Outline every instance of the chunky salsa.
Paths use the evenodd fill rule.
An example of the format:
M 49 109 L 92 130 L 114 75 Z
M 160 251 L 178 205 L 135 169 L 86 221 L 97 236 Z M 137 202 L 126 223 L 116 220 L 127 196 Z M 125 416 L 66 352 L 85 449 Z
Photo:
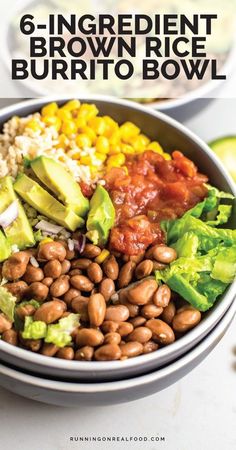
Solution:
M 181 216 L 200 201 L 207 195 L 207 190 L 204 184 L 208 180 L 206 176 L 199 173 L 195 164 L 178 151 L 174 151 L 171 160 L 166 160 L 159 154 L 152 151 L 147 151 L 139 155 L 127 158 L 127 172 L 122 168 L 113 168 L 105 175 L 106 189 L 108 190 L 116 210 L 116 226 L 111 230 L 110 239 L 110 248 L 114 251 L 134 255 L 146 249 L 149 245 L 164 242 L 164 235 L 160 228 L 160 221 L 164 219 L 173 219 Z

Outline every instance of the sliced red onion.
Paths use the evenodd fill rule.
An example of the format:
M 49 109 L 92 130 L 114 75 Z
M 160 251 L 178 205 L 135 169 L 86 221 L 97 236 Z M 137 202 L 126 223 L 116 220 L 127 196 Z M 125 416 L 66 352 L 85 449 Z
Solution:
M 14 200 L 9 206 L 1 215 L 0 213 L 0 225 L 2 228 L 6 228 L 14 222 L 18 216 L 19 211 L 18 204 L 18 200 Z
M 73 240 L 72 239 L 68 239 L 68 247 L 69 251 L 73 251 L 75 247 L 75 244 Z
M 80 234 L 77 239 L 74 239 L 74 249 L 80 253 L 81 254 L 84 250 L 86 242 L 86 236 L 82 234 Z
M 44 232 L 46 232 L 50 234 L 56 234 L 56 235 L 61 232 L 64 228 L 55 224 L 53 224 L 44 220 L 39 221 L 35 227 L 35 228 Z

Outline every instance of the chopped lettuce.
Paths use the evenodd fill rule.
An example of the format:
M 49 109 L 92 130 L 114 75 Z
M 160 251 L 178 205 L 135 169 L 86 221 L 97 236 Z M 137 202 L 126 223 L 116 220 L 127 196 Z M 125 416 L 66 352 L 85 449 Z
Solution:
M 8 320 L 14 321 L 14 313 L 16 301 L 17 300 L 16 297 L 11 294 L 4 286 L 0 286 L 0 310 L 10 319 Z
M 17 304 L 18 308 L 20 306 L 31 305 L 36 309 L 38 309 L 40 307 L 40 303 L 37 301 L 33 299 L 32 299 L 28 301 L 26 300 L 22 301 L 22 302 Z
M 47 332 L 45 339 L 46 344 L 47 343 L 52 343 L 58 346 L 59 347 L 63 347 L 71 343 L 72 339 L 71 337 L 71 333 L 79 326 L 79 315 L 77 314 L 71 313 L 71 314 L 64 318 L 60 319 L 58 323 L 56 324 L 48 325 Z
M 47 325 L 45 322 L 41 321 L 34 321 L 32 316 L 26 316 L 25 318 L 24 329 L 22 333 L 22 337 L 25 339 L 31 339 L 35 340 L 45 338 L 47 331 Z
M 219 252 L 216 257 L 215 260 L 214 266 L 211 274 L 212 278 L 216 280 L 219 280 L 224 283 L 232 283 L 235 277 L 236 271 L 236 245 L 233 246 L 228 248 L 223 248 L 219 250 Z
M 192 232 L 188 232 L 181 237 L 177 240 L 177 241 L 173 246 L 177 253 L 178 257 L 189 257 L 194 256 L 197 252 L 199 241 L 198 237 Z

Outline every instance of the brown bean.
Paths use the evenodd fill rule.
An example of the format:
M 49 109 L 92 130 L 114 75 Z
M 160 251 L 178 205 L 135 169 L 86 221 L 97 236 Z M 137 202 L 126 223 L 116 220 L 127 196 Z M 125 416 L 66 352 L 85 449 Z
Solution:
M 96 293 L 96 294 L 90 296 L 88 303 L 88 314 L 91 327 L 92 326 L 99 327 L 103 322 L 105 317 L 106 309 L 106 303 L 104 298 L 100 293 Z
M 74 358 L 74 351 L 72 347 L 65 347 L 61 348 L 57 351 L 56 356 L 58 358 L 68 360 L 73 360 Z
M 161 263 L 168 264 L 169 264 L 174 261 L 177 257 L 177 254 L 175 249 L 162 245 L 157 245 L 153 248 L 152 253 L 152 257 L 157 261 Z
M 152 273 L 153 269 L 153 263 L 150 259 L 146 259 L 137 265 L 135 272 L 135 275 L 137 279 L 141 279 L 145 277 L 147 277 Z
M 92 259 L 96 257 L 101 254 L 101 249 L 99 247 L 92 244 L 86 244 L 84 249 L 82 253 L 82 256 L 86 258 Z
M 12 329 L 11 329 L 4 331 L 2 334 L 2 340 L 12 345 L 16 346 L 18 342 L 18 336 L 16 331 Z
M 121 351 L 120 347 L 116 344 L 107 344 L 103 345 L 96 350 L 94 354 L 95 360 L 100 361 L 106 361 L 119 360 L 121 356 Z
M 121 341 L 121 335 L 119 333 L 115 332 L 110 332 L 112 333 L 107 333 L 104 338 L 104 344 L 114 344 L 119 345 Z
M 120 322 L 118 327 L 117 331 L 121 336 L 122 337 L 129 335 L 133 330 L 134 328 L 132 324 L 128 322 Z
M 134 341 L 132 342 L 128 342 L 124 344 L 121 344 L 120 346 L 122 357 L 123 358 L 129 358 L 137 356 L 143 353 L 143 346 L 140 342 L 136 342 Z
M 175 315 L 176 309 L 175 304 L 172 302 L 170 302 L 167 307 L 165 307 L 161 316 L 161 319 L 165 322 L 170 325 L 171 324 L 173 319 Z
M 162 313 L 163 312 L 163 308 L 157 306 L 153 304 L 147 304 L 149 305 L 144 305 L 141 309 L 141 314 L 144 318 L 149 319 L 159 317 Z
M 90 328 L 91 329 L 83 328 L 78 331 L 76 338 L 76 344 L 80 347 L 88 346 L 95 347 L 103 344 L 104 338 L 103 334 L 99 330 Z
M 49 292 L 49 288 L 46 285 L 41 282 L 35 282 L 30 285 L 27 292 L 27 296 L 30 298 L 32 298 L 40 302 L 44 301 L 47 297 Z
M 30 256 L 31 255 L 26 252 L 22 251 L 15 253 L 8 258 L 3 264 L 2 269 L 2 277 L 5 278 L 10 281 L 13 281 L 23 277 L 27 267 L 27 265 L 29 262 Z
M 163 270 L 169 266 L 166 264 L 164 264 L 154 260 L 153 263 L 153 270 L 156 271 L 156 270 L 158 271 Z
M 151 319 L 147 321 L 146 325 L 152 332 L 153 336 L 153 340 L 163 345 L 168 345 L 175 341 L 175 336 L 173 331 L 171 327 L 163 321 L 159 319 Z
M 84 322 L 85 322 L 89 321 L 88 310 L 88 303 L 89 299 L 80 295 L 72 299 L 71 303 L 71 307 L 74 312 L 79 313 L 81 321 Z
M 61 264 L 61 274 L 63 275 L 67 274 L 70 270 L 71 266 L 71 262 L 69 260 L 65 259 Z
M 31 339 L 23 339 L 21 336 L 21 342 L 25 348 L 26 348 L 32 351 L 33 352 L 38 352 L 40 349 L 42 344 L 42 340 L 40 339 L 35 340 Z
M 61 263 L 66 257 L 66 250 L 62 244 L 60 242 L 52 241 L 53 242 L 49 242 L 42 244 L 40 244 L 38 248 L 38 259 L 43 261 L 45 260 L 49 260 L 47 261 L 58 259 Z
M 141 262 L 145 255 L 145 252 L 141 252 L 137 255 L 130 255 L 132 256 L 127 255 L 123 255 L 123 260 L 126 261 L 131 261 L 135 263 L 135 264 L 139 264 Z
M 114 281 L 118 278 L 119 272 L 119 267 L 115 257 L 112 255 L 111 255 L 104 261 L 103 265 L 103 269 L 106 276 Z
M 87 274 L 90 280 L 94 283 L 99 283 L 101 282 L 103 277 L 103 273 L 101 267 L 96 263 L 94 262 L 90 264 L 87 270 Z
M 133 325 L 134 328 L 139 327 L 145 325 L 146 321 L 145 317 L 139 316 L 132 318 L 128 321 Z
M 47 356 L 51 357 L 55 356 L 55 355 L 59 349 L 59 347 L 54 344 L 50 343 L 44 343 L 43 345 L 40 353 L 45 356 Z
M 37 320 L 42 321 L 48 324 L 52 323 L 56 321 L 61 318 L 63 314 L 66 310 L 66 305 L 63 301 L 59 300 L 53 300 L 44 303 L 37 309 L 34 315 L 34 320 Z
M 178 310 L 176 315 L 174 316 L 172 324 L 174 331 L 181 333 L 183 333 L 195 327 L 200 322 L 201 318 L 201 313 L 197 309 L 190 307 L 186 307 L 186 308 Z
M 127 307 L 129 311 L 130 317 L 135 317 L 139 315 L 139 307 L 140 306 L 129 303 L 128 298 L 127 300 L 128 296 L 127 294 L 128 290 L 122 290 L 124 291 L 120 291 L 119 296 L 119 302 Z
M 91 361 L 93 357 L 94 352 L 94 348 L 90 346 L 86 346 L 82 347 L 75 352 L 75 360 L 84 361 Z
M 54 259 L 56 260 L 51 260 L 46 263 L 44 267 L 44 271 L 45 277 L 50 277 L 54 279 L 56 279 L 60 277 L 62 273 L 62 264 L 59 262 L 61 261 Z
M 27 283 L 26 283 L 23 281 L 18 281 L 16 282 L 10 283 L 6 283 L 4 286 L 12 295 L 16 297 L 18 301 L 23 299 L 25 297 L 28 287 Z
M 143 345 L 143 353 L 146 354 L 150 353 L 157 350 L 158 348 L 158 344 L 151 340 L 149 341 Z
M 124 264 L 120 270 L 118 280 L 118 286 L 120 289 L 123 288 L 127 286 L 131 283 L 136 265 L 133 261 L 129 261 L 125 264 Z
M 164 284 L 158 288 L 153 297 L 153 302 L 157 307 L 161 307 L 163 308 L 167 307 L 170 301 L 171 297 L 171 291 L 168 285 Z
M 36 309 L 33 305 L 29 304 L 27 305 L 22 305 L 17 307 L 16 309 L 16 313 L 18 317 L 22 320 L 27 316 L 31 316 L 35 314 Z
M 42 282 L 45 286 L 49 287 L 51 286 L 53 282 L 53 278 L 49 277 L 45 277 L 42 281 Z
M 85 292 L 89 292 L 93 290 L 94 285 L 89 279 L 89 278 L 82 275 L 74 275 L 76 276 L 72 276 L 70 280 L 71 285 L 77 289 Z
M 144 305 L 148 303 L 152 298 L 158 286 L 156 281 L 153 279 L 149 279 L 141 282 L 137 285 L 132 288 L 128 289 L 128 299 L 130 303 L 138 305 Z
M 99 291 L 103 296 L 106 302 L 108 302 L 113 294 L 115 293 L 115 285 L 113 280 L 109 278 L 104 278 L 101 282 L 99 286 Z
M 149 328 L 140 326 L 134 329 L 129 335 L 127 339 L 127 341 L 136 341 L 141 343 L 142 344 L 143 344 L 149 341 L 152 337 L 152 332 Z
M 63 299 L 66 303 L 69 307 L 71 303 L 74 298 L 80 296 L 80 291 L 74 288 L 71 288 L 64 294 Z
M 70 269 L 69 275 L 70 277 L 78 275 L 82 275 L 82 270 L 80 269 L 72 269 L 71 271 Z
M 102 331 L 106 334 L 106 333 L 115 332 L 118 330 L 119 324 L 119 323 L 109 320 L 108 321 L 104 321 L 102 325 L 101 326 Z
M 73 269 L 77 269 L 86 270 L 92 262 L 91 259 L 85 258 L 78 258 L 80 259 L 73 260 L 71 264 L 71 266 Z
M 69 277 L 68 275 L 62 275 L 57 279 L 56 279 L 50 287 L 50 292 L 51 296 L 56 297 L 60 297 L 64 295 L 70 288 Z
M 124 305 L 113 305 L 108 307 L 107 307 L 105 315 L 105 320 L 111 320 L 117 322 L 125 322 L 129 317 L 129 312 L 128 308 Z
M 29 264 L 26 269 L 26 271 L 23 277 L 24 281 L 29 284 L 30 284 L 37 281 L 42 281 L 44 277 L 44 274 L 42 269 L 41 268 L 37 268 Z

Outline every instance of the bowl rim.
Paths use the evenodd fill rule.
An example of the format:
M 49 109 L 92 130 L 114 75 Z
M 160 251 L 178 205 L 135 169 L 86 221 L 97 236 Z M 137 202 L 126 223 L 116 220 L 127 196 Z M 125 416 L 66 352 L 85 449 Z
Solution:
M 32 386 L 56 392 L 57 391 L 70 394 L 72 393 L 91 394 L 104 393 L 104 394 L 117 392 L 122 389 L 128 390 L 135 387 L 140 389 L 141 388 L 148 384 L 162 380 L 172 374 L 172 376 L 184 367 L 194 361 L 212 345 L 215 341 L 217 345 L 226 332 L 234 318 L 236 313 L 236 302 L 234 302 L 227 311 L 222 319 L 206 337 L 191 350 L 181 357 L 165 366 L 146 374 L 131 378 L 105 382 L 93 383 L 69 382 L 47 379 L 47 378 L 29 374 L 0 363 L 0 375 L 4 375 L 16 380 Z
M 0 339 L 0 351 L 17 358 L 39 366 L 44 366 L 50 368 L 83 373 L 89 371 L 94 371 L 98 372 L 107 370 L 111 371 L 132 368 L 157 359 L 161 356 L 164 358 L 173 354 L 181 348 L 186 346 L 196 339 L 199 335 L 210 328 L 210 324 L 216 324 L 230 306 L 234 299 L 236 291 L 236 278 L 219 302 L 209 316 L 204 318 L 197 327 L 191 330 L 185 335 L 170 345 L 162 348 L 155 352 L 128 359 L 124 361 L 109 361 L 104 362 L 96 361 L 91 362 L 83 361 L 70 361 L 70 365 L 67 361 L 62 359 L 49 357 L 10 345 Z M 97 95 L 97 96 L 86 96 L 79 96 L 79 100 L 95 101 L 100 101 L 106 103 L 111 103 L 127 107 L 129 109 L 137 110 L 146 115 L 149 115 L 166 123 L 176 129 L 191 140 L 203 150 L 222 174 L 234 195 L 236 196 L 236 186 L 233 180 L 222 165 L 220 161 L 213 151 L 209 148 L 207 144 L 186 127 L 172 118 L 161 112 L 145 106 L 137 104 L 131 101 L 118 99 L 108 96 Z M 18 113 L 24 113 L 25 109 L 30 108 L 38 110 L 45 104 L 52 101 L 64 102 L 70 99 L 68 97 L 60 96 L 51 96 L 17 103 L 0 109 L 0 122 L 4 115 L 15 115 Z

